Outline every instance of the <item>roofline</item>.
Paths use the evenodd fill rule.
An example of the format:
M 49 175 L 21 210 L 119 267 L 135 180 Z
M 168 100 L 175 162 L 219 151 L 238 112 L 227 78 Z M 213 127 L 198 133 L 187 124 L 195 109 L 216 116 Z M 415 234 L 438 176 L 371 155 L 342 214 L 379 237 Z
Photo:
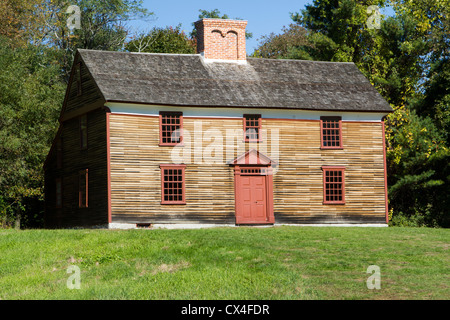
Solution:
M 252 57 L 248 56 L 247 59 L 250 60 L 264 60 L 277 61 L 296 62 L 302 62 L 315 63 L 334 64 L 346 64 L 357 65 L 353 62 L 347 62 L 327 61 L 315 60 L 295 59 L 286 59 L 282 58 L 278 59 L 266 58 Z
M 166 56 L 201 56 L 201 54 L 191 54 L 171 53 L 164 53 L 144 52 L 137 52 L 117 51 L 100 50 L 88 49 L 77 49 L 77 51 L 81 54 L 84 52 L 100 52 L 107 53 L 120 54 L 141 55 L 152 55 L 159 56 L 157 55 Z
M 394 110 L 360 110 L 338 109 L 307 108 L 285 107 L 280 107 L 258 106 L 254 106 L 232 105 L 194 105 L 172 104 L 163 103 L 145 102 L 131 101 L 117 100 L 107 99 L 104 103 L 116 103 L 148 105 L 164 106 L 173 107 L 182 107 L 211 108 L 238 108 L 259 109 L 263 109 L 280 110 L 278 109 L 287 110 L 294 110 L 317 111 L 340 112 L 353 112 L 376 113 L 392 113 Z
M 166 56 L 195 56 L 202 57 L 201 53 L 195 54 L 190 54 L 168 53 L 160 53 L 138 52 L 116 51 L 101 50 L 87 49 L 77 49 L 80 53 L 85 52 L 99 52 L 119 54 L 144 55 L 150 55 L 159 56 L 157 55 Z M 355 62 L 348 62 L 326 61 L 315 60 L 293 59 L 280 59 L 262 58 L 247 56 L 247 60 L 266 60 L 284 62 L 294 62 L 298 63 L 300 62 L 326 64 L 348 64 L 355 65 Z M 218 20 L 227 20 L 225 19 L 215 19 Z M 236 20 L 239 21 L 246 21 L 244 20 Z

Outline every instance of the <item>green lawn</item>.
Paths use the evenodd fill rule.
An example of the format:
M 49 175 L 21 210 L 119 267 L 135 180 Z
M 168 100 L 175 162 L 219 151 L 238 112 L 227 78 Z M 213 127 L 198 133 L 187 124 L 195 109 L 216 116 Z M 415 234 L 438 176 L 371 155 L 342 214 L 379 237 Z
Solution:
M 246 299 L 450 299 L 449 257 L 450 229 L 406 228 L 284 227 L 259 228 L 240 227 L 188 230 L 0 230 L 0 299 Z M 366 282 L 372 274 L 365 273 L 370 265 L 380 266 L 381 289 L 368 290 Z M 66 271 L 71 264 L 80 268 L 80 289 L 68 289 L 67 281 L 71 275 Z

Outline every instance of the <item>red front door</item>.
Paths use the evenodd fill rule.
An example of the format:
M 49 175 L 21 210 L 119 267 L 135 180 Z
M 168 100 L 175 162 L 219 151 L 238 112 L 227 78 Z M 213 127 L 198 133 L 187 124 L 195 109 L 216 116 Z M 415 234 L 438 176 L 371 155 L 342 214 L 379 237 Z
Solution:
M 241 183 L 240 190 L 242 196 L 241 201 L 242 208 L 241 209 L 241 223 L 263 223 L 267 222 L 266 215 L 266 187 L 265 176 L 241 176 Z
M 273 219 L 270 218 L 270 213 L 268 209 L 268 176 L 266 175 L 256 174 L 258 175 L 240 175 L 236 177 L 236 224 L 264 224 L 273 223 Z

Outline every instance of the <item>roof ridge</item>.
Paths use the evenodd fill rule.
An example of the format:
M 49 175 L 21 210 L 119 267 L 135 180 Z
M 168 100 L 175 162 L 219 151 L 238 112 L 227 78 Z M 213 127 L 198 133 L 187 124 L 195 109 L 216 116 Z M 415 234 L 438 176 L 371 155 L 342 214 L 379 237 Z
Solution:
M 118 51 L 99 50 L 91 49 L 77 49 L 77 51 L 82 52 L 88 52 L 86 51 L 92 52 L 105 53 L 124 54 L 130 54 L 149 55 L 157 55 L 176 56 L 202 56 L 199 54 L 190 54 L 170 53 L 162 53 L 138 52 Z
M 247 57 L 247 59 L 256 60 L 262 60 L 277 61 L 296 62 L 301 62 L 318 63 L 337 64 L 356 64 L 353 62 L 348 62 L 328 61 L 313 60 L 297 59 L 282 59 L 284 58 L 279 59 L 265 58 L 251 57 Z

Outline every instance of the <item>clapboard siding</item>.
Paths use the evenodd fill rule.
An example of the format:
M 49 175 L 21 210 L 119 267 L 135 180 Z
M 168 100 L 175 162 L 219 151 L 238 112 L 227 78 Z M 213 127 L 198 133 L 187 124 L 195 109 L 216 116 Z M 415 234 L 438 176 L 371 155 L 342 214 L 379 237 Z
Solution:
M 159 121 L 157 117 L 134 116 L 110 114 L 111 200 L 112 222 L 148 223 L 181 222 L 185 221 L 211 223 L 235 223 L 234 184 L 234 171 L 226 162 L 249 150 L 249 146 L 258 148 L 261 152 L 273 158 L 278 153 L 279 164 L 274 175 L 274 213 L 276 222 L 291 223 L 339 223 L 384 222 L 385 209 L 382 123 L 343 122 L 343 150 L 320 150 L 320 121 L 298 121 L 263 119 L 262 128 L 268 131 L 263 142 L 256 144 L 243 144 L 241 137 L 229 141 L 224 134 L 228 131 L 242 132 L 242 119 L 197 119 L 185 117 L 183 121 L 185 131 L 189 132 L 191 139 L 185 139 L 185 147 L 180 150 L 191 153 L 185 168 L 186 187 L 186 205 L 161 205 L 161 164 L 173 163 L 171 156 L 173 147 L 159 147 Z M 345 175 L 346 205 L 323 205 L 323 174 L 320 166 L 338 165 L 346 167 Z M 193 143 L 196 137 L 195 129 L 200 127 L 206 133 L 222 132 L 225 148 L 220 148 L 222 156 L 220 163 L 205 164 L 200 161 Z M 203 148 L 208 148 L 213 141 L 206 138 L 203 142 Z M 272 139 L 276 132 L 280 136 L 278 147 Z
M 99 109 L 87 114 L 88 128 L 88 148 L 80 151 L 79 118 L 75 118 L 65 121 L 62 125 L 61 133 L 63 144 L 63 164 L 61 170 L 56 167 L 56 150 L 53 149 L 45 169 L 46 173 L 46 226 L 51 227 L 64 227 L 85 226 L 106 225 L 108 222 L 107 218 L 108 214 L 107 157 L 106 122 L 106 114 L 104 110 Z M 78 196 L 79 184 L 79 171 L 88 169 L 89 178 L 88 189 L 88 208 L 79 208 Z M 62 178 L 62 199 L 63 205 L 61 209 L 55 209 L 56 195 L 55 179 Z
M 99 103 L 101 104 L 105 102 L 101 93 L 96 83 L 90 73 L 87 66 L 84 63 L 80 57 L 80 56 L 77 52 L 74 62 L 73 67 L 73 71 L 69 80 L 66 96 L 64 111 L 65 114 L 69 114 L 74 111 L 83 107 L 90 105 L 94 103 Z M 78 95 L 77 88 L 75 67 L 76 69 L 80 61 L 81 63 L 82 95 Z

